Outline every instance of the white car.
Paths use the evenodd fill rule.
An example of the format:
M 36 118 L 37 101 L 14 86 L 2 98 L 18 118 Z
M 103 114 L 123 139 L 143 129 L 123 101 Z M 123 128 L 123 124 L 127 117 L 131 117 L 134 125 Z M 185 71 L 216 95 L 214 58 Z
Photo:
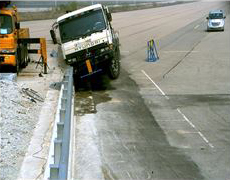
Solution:
M 226 16 L 225 16 L 223 11 L 221 10 L 214 10 L 209 12 L 209 16 L 206 18 L 208 21 L 207 27 L 207 31 L 216 30 L 220 30 L 224 31 L 225 20 Z

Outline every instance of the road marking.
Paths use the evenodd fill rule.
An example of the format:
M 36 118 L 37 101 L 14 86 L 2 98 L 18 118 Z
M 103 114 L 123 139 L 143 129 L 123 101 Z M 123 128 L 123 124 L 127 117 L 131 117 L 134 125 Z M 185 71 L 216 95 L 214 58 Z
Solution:
M 190 123 L 190 126 L 194 128 L 204 141 L 212 148 L 214 148 L 214 147 L 207 139 L 196 127 L 181 111 L 178 107 L 177 110 L 182 116 L 189 125 Z M 165 98 L 169 100 L 169 98 L 161 89 L 148 75 L 143 69 L 142 72 L 152 83 L 153 83 Z
M 196 29 L 201 25 L 197 25 L 193 28 Z
M 188 123 L 193 127 L 205 142 L 212 148 L 214 148 L 214 147 L 207 139 L 196 127 L 187 117 L 183 114 L 179 108 L 177 108 L 177 110 Z
M 133 179 L 132 178 L 129 172 L 127 170 L 126 172 L 129 177 L 129 179 Z
M 150 80 L 161 93 L 166 99 L 170 99 L 169 98 L 161 89 L 149 76 L 143 69 L 142 72 L 149 80 Z

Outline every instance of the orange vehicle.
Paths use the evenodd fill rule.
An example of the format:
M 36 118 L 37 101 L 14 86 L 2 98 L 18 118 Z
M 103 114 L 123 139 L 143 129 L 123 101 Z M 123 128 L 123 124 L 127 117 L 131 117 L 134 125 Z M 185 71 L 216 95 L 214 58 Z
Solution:
M 7 6 L 11 3 L 8 1 L 1 1 L 0 4 L 0 68 L 7 65 L 8 66 L 12 66 L 13 72 L 18 73 L 20 67 L 21 68 L 26 67 L 26 64 L 27 66 L 29 60 L 28 55 L 28 45 L 27 43 L 23 43 L 23 41 L 19 41 L 19 39 L 29 38 L 29 29 L 27 28 L 20 28 L 19 18 L 18 17 L 17 8 L 15 7 L 7 8 Z

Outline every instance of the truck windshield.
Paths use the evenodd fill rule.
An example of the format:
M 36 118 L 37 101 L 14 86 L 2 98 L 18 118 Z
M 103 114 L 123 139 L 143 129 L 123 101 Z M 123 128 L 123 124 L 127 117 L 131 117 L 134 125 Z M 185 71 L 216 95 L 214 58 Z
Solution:
M 60 34 L 62 43 L 64 43 L 72 40 L 77 39 L 81 37 L 87 36 L 93 33 L 102 31 L 103 30 L 106 28 L 105 20 L 101 9 L 96 9 L 98 10 L 91 10 L 83 13 L 76 16 L 71 17 L 59 23 Z
M 12 33 L 13 29 L 12 21 L 12 17 L 8 15 L 4 15 L 0 14 L 0 34 L 8 34 Z
M 210 15 L 209 13 L 209 18 L 212 19 L 222 19 L 223 17 L 223 13 L 211 13 Z

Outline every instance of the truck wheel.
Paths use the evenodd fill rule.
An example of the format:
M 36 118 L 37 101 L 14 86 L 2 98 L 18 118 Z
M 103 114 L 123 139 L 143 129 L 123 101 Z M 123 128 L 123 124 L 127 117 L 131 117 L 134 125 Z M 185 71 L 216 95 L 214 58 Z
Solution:
M 18 74 L 21 66 L 20 62 L 21 63 L 22 54 L 19 48 L 18 48 L 16 52 L 15 57 L 16 64 L 13 68 L 13 72 Z
M 19 62 L 17 54 L 15 57 L 16 59 L 16 64 L 13 68 L 13 73 L 17 73 L 18 75 L 19 71 Z
M 109 65 L 109 70 L 108 74 L 111 79 L 117 79 L 119 77 L 120 71 L 120 52 L 119 47 L 118 47 L 114 54 L 114 56 Z
M 79 72 L 77 67 L 74 67 L 73 78 L 74 83 L 75 91 L 78 91 L 80 86 L 80 77 Z
M 29 60 L 28 53 L 28 49 L 26 44 L 24 47 L 23 45 L 22 51 L 21 55 L 22 53 L 22 59 L 23 61 L 21 67 L 24 68 L 28 65 Z

